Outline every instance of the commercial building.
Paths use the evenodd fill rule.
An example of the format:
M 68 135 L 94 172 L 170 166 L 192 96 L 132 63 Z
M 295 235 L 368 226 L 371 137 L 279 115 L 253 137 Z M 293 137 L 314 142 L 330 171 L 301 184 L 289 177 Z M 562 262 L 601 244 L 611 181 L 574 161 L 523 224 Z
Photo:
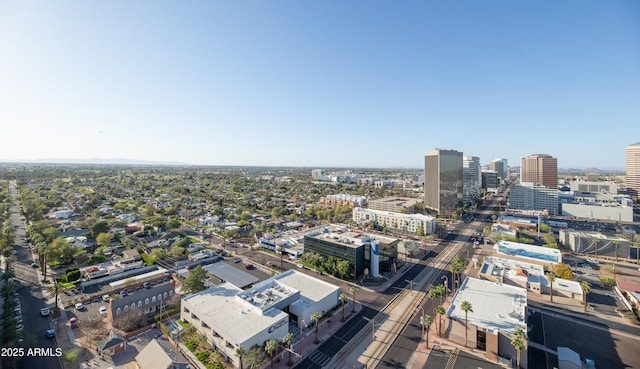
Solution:
M 351 230 L 344 226 L 334 225 L 324 225 L 311 229 L 304 237 L 304 252 L 314 252 L 326 258 L 331 257 L 348 261 L 353 267 L 356 277 L 361 276 L 367 268 L 371 276 L 378 277 L 379 273 L 393 270 L 397 260 L 399 239 L 376 235 L 355 230 Z
M 488 167 L 490 171 L 491 170 L 496 171 L 497 175 L 500 180 L 506 180 L 508 177 L 508 170 L 507 163 L 506 159 L 495 159 L 491 162 L 490 162 Z
M 500 184 L 499 178 L 497 172 L 493 170 L 481 170 L 481 185 L 482 189 L 486 190 L 489 192 L 496 192 Z
M 517 210 L 547 211 L 548 215 L 559 215 L 559 194 L 557 189 L 541 185 L 529 183 L 523 183 L 518 185 L 512 185 L 510 189 L 509 206 L 507 208 Z
M 562 262 L 562 255 L 560 250 L 546 247 L 501 240 L 494 244 L 493 248 L 494 254 L 507 259 L 512 259 L 545 266 L 551 271 L 555 265 Z
M 420 214 L 406 214 L 394 212 L 368 209 L 356 207 L 352 213 L 352 219 L 355 223 L 360 224 L 373 221 L 376 226 L 388 228 L 409 234 L 417 234 L 418 230 L 422 230 L 423 234 L 430 234 L 435 233 L 437 224 L 435 218 L 431 216 Z
M 536 264 L 516 260 L 490 256 L 486 256 L 480 269 L 479 277 L 493 282 L 504 283 L 517 286 L 523 288 L 532 293 L 541 294 L 550 294 L 553 290 L 554 296 L 562 296 L 582 301 L 583 293 L 579 282 L 556 278 L 553 284 L 553 289 L 545 273 L 543 266 Z
M 336 194 L 334 195 L 328 195 L 320 200 L 320 204 L 327 206 L 336 206 L 343 205 L 351 207 L 355 207 L 358 206 L 362 207 L 367 205 L 367 196 L 361 196 L 345 194 Z
M 474 203 L 475 199 L 480 198 L 482 193 L 482 186 L 480 164 L 479 157 L 473 156 L 463 156 L 463 201 L 466 205 L 470 205 Z
M 563 216 L 572 216 L 580 218 L 633 222 L 633 201 L 628 195 L 616 195 L 605 192 L 587 192 L 575 191 L 573 192 L 562 192 L 559 196 L 561 212 Z
M 158 313 L 162 309 L 166 308 L 175 294 L 175 288 L 173 280 L 169 280 L 159 284 L 155 284 L 149 288 L 137 288 L 136 290 L 118 298 L 110 298 L 107 310 L 107 318 L 111 321 L 121 319 L 131 319 L 142 314 L 151 315 Z
M 640 192 L 640 142 L 635 143 L 626 147 L 626 187 L 635 190 L 636 194 Z
M 485 352 L 485 358 L 495 362 L 510 363 L 515 360 L 517 353 L 510 340 L 517 328 L 527 331 L 526 317 L 527 313 L 527 293 L 526 289 L 499 283 L 467 277 L 457 291 L 446 314 L 448 318 L 444 333 L 448 338 L 462 345 L 467 341 L 467 346 Z M 525 348 L 520 355 L 522 367 L 527 368 L 527 354 Z M 462 301 L 470 302 L 473 311 L 468 313 L 462 310 Z
M 521 168 L 520 181 L 523 183 L 531 183 L 549 187 L 552 188 L 557 188 L 558 180 L 557 160 L 558 159 L 546 154 L 536 154 L 521 159 Z
M 575 192 L 588 193 L 607 193 L 615 196 L 618 192 L 618 187 L 615 182 L 607 181 L 571 181 L 569 184 L 570 190 L 575 193 Z
M 463 185 L 463 153 L 455 150 L 446 150 L 437 149 L 426 152 L 425 157 L 424 180 L 424 203 L 426 208 L 433 210 L 443 215 L 453 214 L 462 205 Z
M 387 197 L 385 198 L 370 200 L 368 203 L 368 209 L 375 210 L 400 213 L 414 213 L 413 208 L 416 204 L 422 201 L 421 199 L 412 198 L 406 197 Z
M 228 283 L 221 284 L 182 299 L 181 319 L 191 324 L 211 344 L 213 349 L 217 349 L 225 359 L 236 363 L 238 359 L 235 353 L 238 348 L 248 350 L 255 345 L 261 346 L 268 340 L 281 340 L 289 331 L 290 322 L 298 322 L 311 323 L 311 314 L 328 312 L 339 304 L 340 288 L 292 269 L 255 285 L 251 289 L 244 291 Z
M 617 251 L 617 256 L 623 258 L 630 258 L 630 242 L 624 238 L 608 236 L 598 232 L 589 232 L 564 229 L 559 231 L 559 243 L 571 249 L 573 252 L 581 254 L 591 254 L 601 256 L 608 256 L 615 257 Z

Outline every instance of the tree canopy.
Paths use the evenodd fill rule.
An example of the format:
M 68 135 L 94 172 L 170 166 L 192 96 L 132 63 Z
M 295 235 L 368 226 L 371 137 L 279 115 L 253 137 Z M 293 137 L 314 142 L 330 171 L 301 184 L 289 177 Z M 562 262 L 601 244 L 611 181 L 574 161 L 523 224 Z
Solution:
M 192 269 L 191 269 L 187 277 L 183 280 L 182 285 L 182 290 L 184 294 L 191 294 L 196 293 L 202 291 L 206 288 L 204 281 L 207 276 L 207 271 L 200 265 Z

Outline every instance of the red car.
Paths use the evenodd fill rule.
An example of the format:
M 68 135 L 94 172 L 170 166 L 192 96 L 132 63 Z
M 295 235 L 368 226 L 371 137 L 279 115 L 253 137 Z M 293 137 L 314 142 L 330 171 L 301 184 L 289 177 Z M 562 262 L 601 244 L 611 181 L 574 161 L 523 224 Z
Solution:
M 246 264 L 245 267 L 247 269 L 253 269 L 254 266 L 251 264 Z

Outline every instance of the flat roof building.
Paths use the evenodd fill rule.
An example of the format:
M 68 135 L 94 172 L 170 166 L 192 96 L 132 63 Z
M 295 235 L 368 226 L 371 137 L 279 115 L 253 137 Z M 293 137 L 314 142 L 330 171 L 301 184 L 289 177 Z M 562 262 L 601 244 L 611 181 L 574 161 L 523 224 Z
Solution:
M 530 262 L 550 267 L 550 269 L 556 264 L 562 262 L 562 255 L 560 250 L 546 247 L 501 240 L 494 244 L 493 248 L 495 253 L 502 257 Z
M 421 229 L 424 235 L 434 233 L 436 229 L 436 221 L 434 217 L 428 215 L 418 214 L 406 214 L 394 212 L 378 210 L 367 209 L 356 207 L 352 213 L 352 219 L 355 223 L 360 224 L 372 221 L 379 227 L 384 227 L 409 234 L 415 235 Z
M 608 236 L 599 232 L 591 232 L 566 229 L 559 230 L 559 242 L 564 246 L 568 246 L 574 253 L 604 256 L 610 256 L 616 257 L 629 258 L 631 250 L 629 240 L 619 237 Z
M 310 316 L 315 312 L 327 312 L 338 305 L 340 291 L 338 287 L 294 270 L 290 270 L 254 285 L 251 289 L 244 291 L 226 282 L 182 299 L 181 319 L 188 322 L 212 344 L 225 358 L 234 362 L 237 360 L 236 349 L 241 347 L 248 351 L 254 345 L 262 346 L 266 341 L 273 339 L 282 339 L 289 331 L 289 320 L 296 321 L 304 320 L 306 324 L 311 322 Z
M 445 329 L 446 337 L 463 345 L 468 340 L 467 346 L 486 352 L 487 359 L 497 362 L 499 356 L 509 359 L 516 357 L 516 351 L 510 343 L 511 337 L 517 328 L 527 331 L 526 315 L 527 299 L 527 292 L 524 288 L 473 278 L 467 277 L 456 292 L 446 313 L 448 320 L 448 325 Z M 466 313 L 462 309 L 462 301 L 470 302 L 473 311 Z M 521 353 L 521 361 L 526 368 L 526 351 Z M 465 320 L 468 324 L 465 331 Z
M 423 200 L 419 199 L 406 197 L 387 197 L 382 199 L 369 200 L 368 209 L 372 210 L 376 210 L 400 213 L 398 212 L 413 213 L 413 206 Z
M 548 215 L 559 215 L 559 194 L 557 189 L 541 185 L 529 183 L 523 183 L 518 185 L 512 185 L 510 189 L 509 202 L 509 209 L 529 211 L 547 211 Z

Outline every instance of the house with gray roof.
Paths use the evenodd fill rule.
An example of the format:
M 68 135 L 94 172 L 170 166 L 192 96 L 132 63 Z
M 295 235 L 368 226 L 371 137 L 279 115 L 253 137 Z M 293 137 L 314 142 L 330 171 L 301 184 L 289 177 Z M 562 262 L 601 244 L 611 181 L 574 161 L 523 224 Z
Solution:
M 151 285 L 150 288 L 138 288 L 134 290 L 129 290 L 126 295 L 119 298 L 111 299 L 107 311 L 107 316 L 110 321 L 116 320 L 119 317 L 131 312 L 141 312 L 145 314 L 153 314 L 158 313 L 161 307 L 165 307 L 168 302 L 175 294 L 175 288 L 173 280 L 171 280 L 155 285 Z
M 161 340 L 153 339 L 145 347 L 135 358 L 136 363 L 140 369 L 185 369 L 190 368 L 189 363 L 181 353 L 166 340 Z

